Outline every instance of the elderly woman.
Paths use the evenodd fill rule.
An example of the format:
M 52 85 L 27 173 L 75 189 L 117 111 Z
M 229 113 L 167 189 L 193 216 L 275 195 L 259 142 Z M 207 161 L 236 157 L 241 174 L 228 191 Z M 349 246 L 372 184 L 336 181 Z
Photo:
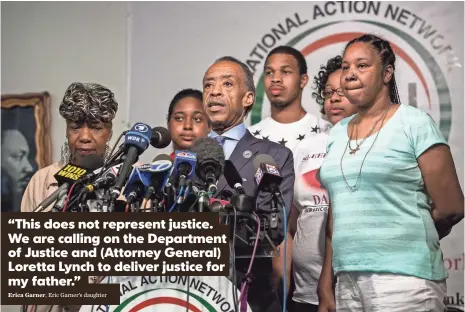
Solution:
M 63 145 L 61 151 L 61 160 L 36 172 L 30 181 L 23 196 L 21 207 L 21 212 L 31 212 L 46 198 L 58 188 L 58 185 L 54 175 L 67 163 L 78 164 L 87 154 L 96 154 L 104 158 L 109 152 L 109 143 L 112 133 L 112 120 L 114 119 L 118 106 L 113 93 L 107 88 L 101 85 L 93 83 L 73 83 L 67 89 L 59 109 L 60 114 L 66 121 L 66 140 Z M 49 211 L 51 206 L 44 210 Z
M 118 105 L 112 92 L 107 88 L 101 85 L 92 83 L 73 83 L 67 89 L 59 109 L 61 115 L 66 121 L 66 139 L 62 147 L 60 161 L 40 170 L 32 177 L 24 194 L 21 207 L 21 212 L 31 212 L 46 198 L 58 188 L 58 184 L 54 176 L 66 163 L 79 164 L 84 157 L 89 154 L 94 154 L 104 157 L 110 152 L 108 143 L 112 134 L 112 122 L 117 111 Z M 52 306 L 40 305 L 29 307 L 28 311 L 43 312 L 79 311 L 80 306 L 65 306 L 56 305 Z M 89 277 L 89 282 L 100 282 L 102 277 Z M 49 212 L 52 205 L 43 210 Z

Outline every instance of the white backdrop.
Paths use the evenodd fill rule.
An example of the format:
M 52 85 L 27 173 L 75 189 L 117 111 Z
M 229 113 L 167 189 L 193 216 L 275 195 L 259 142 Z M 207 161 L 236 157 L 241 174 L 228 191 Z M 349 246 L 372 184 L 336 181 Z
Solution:
M 216 58 L 227 55 L 236 57 L 247 63 L 254 70 L 257 89 L 257 101 L 247 124 L 255 123 L 269 114 L 269 105 L 260 82 L 263 69 L 263 59 L 272 48 L 279 45 L 291 45 L 302 51 L 306 57 L 310 76 L 317 74 L 318 68 L 329 58 L 341 52 L 345 43 L 360 32 L 372 32 L 382 36 L 392 42 L 397 56 L 397 79 L 402 103 L 416 106 L 429 112 L 438 124 L 450 144 L 460 179 L 463 187 L 463 151 L 464 55 L 463 2 L 257 2 L 163 2 L 153 3 L 132 3 L 130 75 L 130 122 L 142 121 L 154 126 L 165 126 L 168 106 L 175 93 L 184 88 L 200 88 L 203 75 Z M 463 222 L 455 228 L 450 236 L 441 242 L 445 255 L 444 261 L 449 272 L 447 303 L 463 305 L 464 284 L 463 280 L 464 260 Z M 311 113 L 318 114 L 319 108 L 311 97 L 312 85 L 308 84 L 304 94 L 304 106 Z M 145 162 L 151 161 L 159 151 L 151 149 L 140 158 Z

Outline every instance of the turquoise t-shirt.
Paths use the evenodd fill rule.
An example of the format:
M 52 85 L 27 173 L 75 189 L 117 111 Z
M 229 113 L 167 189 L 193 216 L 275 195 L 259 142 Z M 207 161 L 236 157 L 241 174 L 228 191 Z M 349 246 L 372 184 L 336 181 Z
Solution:
M 341 159 L 349 139 L 347 132 L 349 122 L 355 115 L 342 120 L 332 128 L 327 145 L 327 155 L 320 170 L 320 177 L 329 194 L 333 215 L 333 266 L 335 273 L 352 271 L 363 272 L 402 274 L 432 280 L 443 280 L 447 277 L 438 235 L 431 216 L 430 198 L 427 193 L 417 159 L 422 153 L 435 144 L 447 144 L 434 120 L 426 113 L 416 108 L 406 105 L 401 105 L 398 109 L 382 128 L 374 145 L 376 133 L 367 138 L 356 153 L 351 155 L 348 147 L 341 163 Z M 363 165 L 357 191 L 350 191 L 341 172 L 341 165 L 348 184 L 353 187 L 359 174 L 363 159 L 372 145 Z M 350 144 L 355 149 L 355 139 Z

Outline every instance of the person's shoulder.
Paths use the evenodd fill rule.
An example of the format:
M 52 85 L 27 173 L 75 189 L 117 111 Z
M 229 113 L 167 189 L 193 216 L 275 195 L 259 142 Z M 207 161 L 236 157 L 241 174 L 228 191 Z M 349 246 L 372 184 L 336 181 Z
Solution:
M 328 121 L 321 117 L 321 115 L 316 115 L 309 112 L 307 112 L 303 120 L 306 125 L 313 135 L 314 134 L 319 134 L 317 133 L 327 132 L 331 129 L 332 125 Z
M 299 159 L 303 155 L 307 155 L 310 153 L 325 153 L 327 144 L 329 139 L 329 134 L 324 132 L 310 136 L 306 136 L 302 142 L 298 145 L 295 151 L 293 151 L 295 159 Z
M 40 169 L 34 173 L 30 180 L 28 184 L 28 188 L 30 188 L 34 189 L 39 187 L 42 188 L 47 188 L 51 185 L 57 182 L 54 176 L 63 166 L 61 163 L 57 162 L 50 165 Z
M 400 104 L 398 109 L 400 116 L 401 116 L 403 121 L 407 123 L 420 123 L 431 120 L 433 118 L 427 112 L 421 109 L 405 104 Z
M 347 131 L 348 126 L 350 122 L 356 115 L 356 114 L 342 119 L 331 127 L 331 129 L 326 133 L 328 134 L 330 138 L 336 135 L 336 136 L 340 135 L 341 132 L 343 132 Z
M 58 162 L 45 167 L 40 169 L 34 173 L 29 182 L 24 192 L 21 204 L 21 212 L 29 212 L 33 211 L 35 207 L 47 197 L 47 191 L 52 184 L 58 184 L 54 176 L 63 166 L 63 165 Z
M 246 128 L 254 135 L 253 132 L 258 131 L 256 130 L 261 130 L 268 127 L 271 119 L 271 117 L 267 117 L 261 120 L 257 123 Z
M 261 120 L 257 123 L 248 127 L 247 128 L 252 135 L 257 138 L 260 138 L 260 135 L 262 135 L 262 130 L 263 130 L 267 131 L 270 126 L 270 121 L 271 117 L 268 117 Z
M 32 176 L 31 180 L 35 178 L 36 179 L 42 180 L 46 181 L 49 177 L 54 175 L 64 166 L 59 162 L 55 162 L 55 163 L 40 169 L 34 173 L 33 178 Z
M 260 151 L 265 151 L 265 150 L 269 152 L 272 151 L 276 151 L 279 153 L 287 153 L 285 154 L 292 153 L 292 152 L 289 148 L 283 145 L 269 140 L 257 138 L 254 138 L 259 141 L 259 144 L 261 144 Z
M 305 143 L 316 144 L 322 143 L 326 143 L 328 140 L 329 136 L 329 132 L 322 132 L 315 135 L 307 137 L 304 140 Z

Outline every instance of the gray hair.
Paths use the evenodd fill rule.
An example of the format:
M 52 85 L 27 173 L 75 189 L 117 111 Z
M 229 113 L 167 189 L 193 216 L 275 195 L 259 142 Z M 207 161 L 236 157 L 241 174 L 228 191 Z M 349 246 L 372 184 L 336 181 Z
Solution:
M 118 108 L 118 104 L 115 99 L 114 94 L 107 88 L 99 84 L 93 83 L 81 83 L 75 82 L 68 87 L 59 108 L 60 115 L 67 120 L 75 121 L 110 122 L 114 119 Z
M 245 78 L 245 83 L 248 91 L 252 92 L 255 97 L 255 91 L 256 93 L 254 82 L 253 75 L 251 71 L 248 66 L 239 60 L 233 57 L 229 56 L 225 56 L 220 58 L 215 61 L 215 64 L 222 61 L 232 62 L 238 64 L 242 68 Z

